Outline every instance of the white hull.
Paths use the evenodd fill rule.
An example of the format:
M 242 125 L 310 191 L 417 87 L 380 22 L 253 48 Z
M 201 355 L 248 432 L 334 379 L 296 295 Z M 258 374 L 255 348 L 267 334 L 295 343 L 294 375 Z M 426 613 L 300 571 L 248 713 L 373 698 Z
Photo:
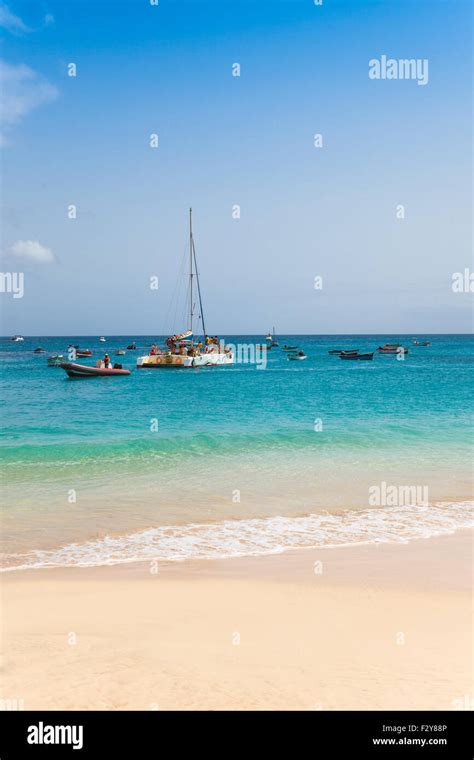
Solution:
M 217 353 L 201 354 L 193 357 L 184 355 L 174 354 L 165 354 L 150 356 L 150 355 L 137 358 L 137 368 L 191 368 L 231 366 L 234 362 L 234 356 L 230 351 L 229 353 Z

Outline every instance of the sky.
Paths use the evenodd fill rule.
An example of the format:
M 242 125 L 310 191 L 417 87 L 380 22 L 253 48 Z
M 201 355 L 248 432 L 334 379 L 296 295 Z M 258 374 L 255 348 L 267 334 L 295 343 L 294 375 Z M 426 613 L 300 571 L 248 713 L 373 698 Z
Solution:
M 471 331 L 472 292 L 452 292 L 453 274 L 473 267 L 471 256 L 472 197 L 470 1 L 464 0 L 305 0 L 158 0 L 17 0 L 0 3 L 2 109 L 1 272 L 24 274 L 23 298 L 2 291 L 2 335 L 151 335 L 185 330 L 183 296 L 189 207 L 193 206 L 193 224 L 207 328 L 211 334 L 265 334 L 274 324 L 278 333 L 454 333 Z M 369 62 L 380 58 L 428 60 L 428 80 L 369 78 Z M 150 289 L 151 277 L 158 277 L 159 289 Z M 158 135 L 158 148 L 149 145 L 152 134 Z M 315 147 L 315 135 L 322 135 L 322 147 Z

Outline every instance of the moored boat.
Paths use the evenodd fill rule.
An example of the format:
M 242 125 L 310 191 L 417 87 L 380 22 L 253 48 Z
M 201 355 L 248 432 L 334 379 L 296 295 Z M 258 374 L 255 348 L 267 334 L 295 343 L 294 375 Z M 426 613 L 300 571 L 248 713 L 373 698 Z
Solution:
M 99 342 L 106 342 L 106 338 L 102 336 L 100 337 L 99 338 Z
M 186 331 L 168 337 L 163 348 L 152 346 L 150 353 L 137 359 L 137 368 L 179 368 L 220 367 L 232 365 L 234 361 L 233 351 L 216 336 L 212 337 L 207 334 L 205 326 L 201 295 L 199 275 L 197 265 L 192 225 L 192 209 L 189 209 L 189 274 L 188 303 L 189 325 Z M 202 328 L 202 337 L 195 341 L 194 334 L 194 320 L 199 318 Z M 195 301 L 196 295 L 199 304 L 199 310 L 195 314 Z M 196 294 L 192 294 L 196 285 Z
M 24 337 L 20 335 L 16 335 L 11 338 L 11 341 L 16 342 L 22 342 L 24 341 Z
M 341 353 L 339 356 L 340 359 L 349 360 L 372 360 L 375 352 L 367 353 L 360 353 L 356 352 L 354 353 Z
M 75 350 L 76 354 L 76 358 L 84 358 L 91 357 L 92 355 L 92 351 L 88 349 L 82 349 L 76 348 Z
M 69 377 L 78 378 L 85 378 L 103 376 L 122 376 L 131 375 L 130 370 L 122 368 L 122 365 L 115 365 L 112 367 L 108 367 L 102 366 L 104 362 L 100 362 L 100 366 L 96 366 L 84 365 L 73 362 L 62 362 L 58 365 L 63 369 L 64 369 Z
M 115 352 L 117 356 L 118 355 L 124 355 L 126 354 L 126 350 L 124 349 L 119 349 Z
M 266 338 L 267 343 L 270 348 L 273 347 L 278 347 L 279 345 L 278 340 L 277 342 L 275 332 L 275 328 L 274 326 L 272 332 L 267 335 Z
M 298 350 L 298 347 L 296 346 L 289 346 L 285 344 L 282 348 L 283 351 L 293 351 Z
M 350 355 L 359 353 L 359 349 L 342 350 L 336 349 L 332 349 L 334 350 L 329 350 L 328 353 L 334 355 Z
M 377 348 L 377 352 L 384 354 L 403 354 L 408 353 L 408 349 L 404 347 L 398 343 L 387 343 Z
M 301 350 L 298 351 L 290 353 L 288 353 L 287 357 L 289 361 L 300 360 L 305 360 L 307 357 L 305 353 Z
M 418 340 L 414 338 L 412 341 L 412 345 L 416 346 L 420 346 L 424 347 L 429 346 L 432 344 L 428 341 L 418 341 Z
M 45 353 L 45 349 L 41 347 L 36 347 L 38 348 L 34 349 L 34 353 L 37 354 L 41 353 Z
M 136 343 L 133 342 L 127 346 L 127 350 L 136 350 L 137 348 L 137 347 Z

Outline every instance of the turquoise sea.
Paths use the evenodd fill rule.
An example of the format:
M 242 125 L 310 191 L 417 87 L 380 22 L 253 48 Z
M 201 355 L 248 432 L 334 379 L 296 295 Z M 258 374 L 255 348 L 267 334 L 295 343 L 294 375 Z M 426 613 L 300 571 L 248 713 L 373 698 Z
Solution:
M 156 336 L 108 336 L 105 344 L 86 336 L 26 338 L 21 344 L 4 337 L 0 342 L 3 461 L 2 568 L 108 564 L 146 559 L 169 560 L 271 553 L 297 547 L 405 540 L 449 532 L 471 525 L 472 474 L 471 469 L 474 338 L 466 335 L 417 335 L 432 342 L 428 347 L 412 346 L 412 336 L 390 335 L 362 336 L 278 336 L 280 346 L 268 352 L 266 369 L 257 369 L 256 364 L 237 364 L 232 367 L 184 370 L 135 370 L 136 357 L 148 352 L 151 343 L 163 340 Z M 93 358 L 78 361 L 91 364 L 107 350 L 112 359 L 134 370 L 129 377 L 70 380 L 60 368 L 46 366 L 49 354 L 66 354 L 69 343 L 93 350 Z M 429 504 L 370 504 L 370 488 L 382 484 L 427 488 Z M 373 361 L 353 363 L 328 354 L 330 348 L 373 350 L 386 342 L 400 342 L 410 349 L 404 360 L 376 354 Z M 282 348 L 285 343 L 301 347 L 307 353 L 307 361 L 290 362 Z M 230 343 L 256 345 L 262 336 L 225 336 Z M 123 357 L 113 354 L 134 340 L 139 348 Z M 38 345 L 47 353 L 33 354 Z

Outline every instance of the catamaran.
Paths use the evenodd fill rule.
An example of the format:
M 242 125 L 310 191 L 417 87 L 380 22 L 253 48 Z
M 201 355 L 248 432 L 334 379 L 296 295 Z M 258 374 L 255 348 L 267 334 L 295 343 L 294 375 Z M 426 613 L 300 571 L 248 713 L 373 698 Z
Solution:
M 137 368 L 188 368 L 228 366 L 234 364 L 234 356 L 232 350 L 216 337 L 207 336 L 205 326 L 200 285 L 192 226 L 192 209 L 189 208 L 189 315 L 188 330 L 168 337 L 165 342 L 165 349 L 153 346 L 149 355 L 138 357 L 137 362 Z M 194 335 L 194 322 L 199 314 L 202 325 L 202 338 L 195 340 Z M 199 303 L 198 315 L 195 310 L 195 302 L 194 283 Z

